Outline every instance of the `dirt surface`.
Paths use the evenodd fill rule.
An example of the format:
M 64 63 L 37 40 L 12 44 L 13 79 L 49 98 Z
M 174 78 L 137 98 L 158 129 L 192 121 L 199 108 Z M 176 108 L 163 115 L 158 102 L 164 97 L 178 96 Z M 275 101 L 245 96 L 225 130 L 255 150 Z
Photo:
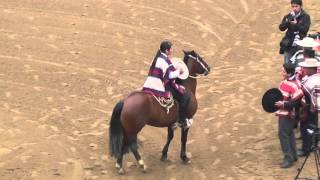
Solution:
M 27 1 L 11 0 L 0 2 L 0 179 L 162 179 L 284 179 L 292 179 L 303 160 L 301 159 L 291 168 L 284 170 L 279 168 L 282 156 L 277 135 L 277 121 L 274 115 L 263 112 L 260 105 L 261 96 L 267 89 L 277 86 L 281 78 L 280 73 L 282 58 L 278 53 L 278 43 L 282 35 L 277 28 L 282 16 L 290 10 L 289 0 L 274 0 L 270 1 L 254 0 L 203 0 L 195 1 L 125 0 L 121 1 L 101 0 L 79 0 Z M 139 137 L 142 142 L 140 150 L 149 169 L 147 173 L 142 173 L 137 167 L 132 154 L 126 156 L 124 164 L 126 175 L 119 176 L 114 166 L 116 161 L 108 156 L 108 130 L 111 111 L 116 102 L 133 90 L 140 89 L 144 83 L 150 63 L 161 41 L 166 38 L 171 39 L 174 43 L 175 56 L 182 57 L 182 49 L 189 50 L 193 49 L 202 55 L 212 68 L 212 74 L 198 80 L 197 96 L 199 103 L 199 108 L 190 131 L 187 149 L 193 163 L 184 166 L 180 160 L 180 132 L 176 130 L 176 136 L 169 149 L 169 162 L 160 162 L 161 151 L 166 139 L 166 128 L 144 127 Z M 316 0 L 304 0 L 305 8 L 312 17 L 312 31 L 320 30 L 320 2 Z M 314 168 L 309 164 L 306 171 L 311 172 Z

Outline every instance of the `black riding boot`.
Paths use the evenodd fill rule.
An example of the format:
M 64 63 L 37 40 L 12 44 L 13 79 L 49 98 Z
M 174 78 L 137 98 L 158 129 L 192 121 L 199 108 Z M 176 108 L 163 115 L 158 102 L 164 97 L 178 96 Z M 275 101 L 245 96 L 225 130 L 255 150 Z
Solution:
M 190 96 L 188 92 L 186 90 L 185 92 L 182 96 L 180 100 L 182 100 L 179 103 L 179 120 L 178 120 L 180 124 L 182 124 L 184 126 L 186 125 L 186 121 L 187 115 L 186 116 L 187 110 L 187 108 L 190 100 Z
M 179 107 L 178 122 L 183 125 L 182 126 L 186 125 L 186 113 L 188 105 L 190 99 L 190 95 L 186 89 L 183 94 L 179 93 L 176 89 L 169 84 L 169 86 L 166 86 L 166 89 L 171 92 L 175 100 L 177 100 L 179 104 Z

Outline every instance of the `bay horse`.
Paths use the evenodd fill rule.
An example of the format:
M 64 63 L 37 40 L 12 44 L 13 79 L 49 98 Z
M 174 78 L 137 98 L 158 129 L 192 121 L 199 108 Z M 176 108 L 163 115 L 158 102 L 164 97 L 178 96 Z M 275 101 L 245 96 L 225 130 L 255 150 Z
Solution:
M 140 91 L 136 92 L 133 92 L 125 98 L 117 103 L 113 110 L 110 122 L 109 131 L 109 152 L 111 156 L 117 158 L 116 166 L 119 170 L 119 174 L 124 174 L 124 170 L 122 166 L 123 156 L 125 153 L 132 152 L 138 162 L 139 167 L 146 171 L 146 167 L 138 151 L 137 139 L 137 135 L 142 129 L 146 125 L 158 127 L 167 127 L 168 131 L 167 141 L 164 147 L 163 147 L 161 160 L 164 161 L 167 159 L 167 154 L 170 143 L 174 135 L 174 130 L 170 127 L 178 120 L 178 106 L 176 102 L 168 115 L 166 109 L 160 105 L 156 99 L 150 94 Z M 207 64 L 194 50 L 190 51 L 183 51 L 184 55 L 183 62 L 187 65 L 189 72 L 189 77 L 185 80 L 180 80 L 179 84 L 183 85 L 189 93 L 191 97 L 187 109 L 187 118 L 192 118 L 196 112 L 198 107 L 196 97 L 197 75 L 208 75 L 210 71 L 210 68 Z M 189 128 L 181 128 L 181 150 L 180 157 L 185 164 L 191 161 L 186 154 L 186 144 Z

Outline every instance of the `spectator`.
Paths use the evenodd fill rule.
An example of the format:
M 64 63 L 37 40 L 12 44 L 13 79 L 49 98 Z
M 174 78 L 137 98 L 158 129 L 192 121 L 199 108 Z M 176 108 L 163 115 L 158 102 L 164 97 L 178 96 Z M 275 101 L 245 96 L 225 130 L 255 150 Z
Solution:
M 303 93 L 300 87 L 297 83 L 295 79 L 295 64 L 287 64 L 285 63 L 282 70 L 283 80 L 280 84 L 279 89 L 283 96 L 283 100 L 275 103 L 275 105 L 280 109 L 275 113 L 279 118 L 279 126 L 278 130 L 279 138 L 284 157 L 283 161 L 280 165 L 281 168 L 287 168 L 293 165 L 293 164 L 297 159 L 296 145 L 294 133 L 293 129 L 296 123 L 295 120 L 295 107 L 299 105 L 300 100 L 303 96 Z
M 291 3 L 292 11 L 288 14 L 284 16 L 280 25 L 279 26 L 280 31 L 286 31 L 285 35 L 281 41 L 280 44 L 280 54 L 284 54 L 284 62 L 286 63 L 290 63 L 289 61 L 292 56 L 298 49 L 296 42 L 306 37 L 307 33 L 308 33 L 311 21 L 310 22 L 310 17 L 302 8 L 302 0 L 291 0 Z

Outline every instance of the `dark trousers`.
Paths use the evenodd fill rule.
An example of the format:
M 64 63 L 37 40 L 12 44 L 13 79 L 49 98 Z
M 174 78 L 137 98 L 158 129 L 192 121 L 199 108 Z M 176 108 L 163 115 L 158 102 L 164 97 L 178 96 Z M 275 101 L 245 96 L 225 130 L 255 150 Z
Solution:
M 185 122 L 185 121 L 187 117 L 186 116 L 187 107 L 190 99 L 190 95 L 189 94 L 185 89 L 185 92 L 182 94 L 180 94 L 176 89 L 169 85 L 167 88 L 172 94 L 174 99 L 178 101 L 179 103 L 179 122 L 181 123 Z
M 290 49 L 284 51 L 283 56 L 284 54 L 284 63 L 289 64 L 293 63 L 290 61 L 291 57 L 300 49 L 296 46 L 294 47 L 290 47 Z
M 282 151 L 284 155 L 284 160 L 293 162 L 296 158 L 297 160 L 296 145 L 294 131 L 293 131 L 295 124 L 295 120 L 288 117 L 279 117 L 279 121 L 278 125 L 279 125 L 278 129 L 278 133 Z
M 300 129 L 302 140 L 302 151 L 306 152 L 304 153 L 309 153 L 311 149 L 312 145 L 312 134 L 311 134 L 306 130 L 310 129 L 314 129 L 314 127 L 317 127 L 317 113 L 315 113 L 309 112 L 307 117 L 306 120 L 300 122 Z

